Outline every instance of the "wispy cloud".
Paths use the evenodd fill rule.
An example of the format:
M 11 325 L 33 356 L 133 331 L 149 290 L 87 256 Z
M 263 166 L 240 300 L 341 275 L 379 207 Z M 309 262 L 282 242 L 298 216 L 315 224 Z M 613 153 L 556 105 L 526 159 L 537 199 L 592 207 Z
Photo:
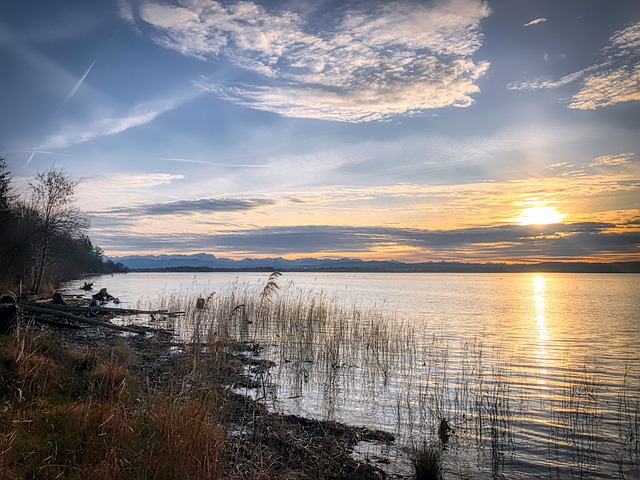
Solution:
M 599 52 L 599 59 L 595 64 L 582 70 L 566 75 L 557 80 L 546 78 L 520 82 L 512 82 L 506 86 L 511 90 L 533 90 L 563 87 L 580 80 L 581 84 L 579 91 L 572 98 L 567 107 L 574 109 L 589 110 L 610 106 L 620 103 L 635 101 L 640 101 L 640 21 L 613 34 L 608 45 Z
M 95 176 L 81 178 L 76 190 L 76 195 L 82 208 L 92 212 L 98 212 L 103 211 L 107 208 L 114 208 L 118 205 L 124 205 L 139 204 L 148 201 L 150 195 L 155 194 L 157 189 L 169 185 L 174 186 L 176 182 L 184 181 L 186 177 L 180 174 L 156 173 L 124 174 L 102 173 Z
M 530 90 L 551 89 L 560 88 L 575 82 L 587 76 L 591 72 L 597 71 L 602 65 L 597 65 L 566 75 L 557 80 L 554 80 L 550 78 L 539 78 L 523 82 L 513 82 L 507 85 L 507 89 L 512 90 L 525 91 Z
M 120 17 L 130 24 L 135 24 L 135 20 L 132 5 L 126 0 L 118 0 L 117 3 Z
M 149 160 L 156 160 L 170 162 L 185 163 L 207 165 L 215 165 L 227 168 L 273 168 L 273 165 L 257 164 L 248 164 L 226 163 L 217 161 L 210 161 L 198 159 L 175 157 L 136 157 L 136 159 Z
M 588 164 L 588 166 L 593 167 L 605 167 L 618 166 L 630 163 L 632 158 L 636 155 L 633 153 L 629 152 L 627 153 L 617 154 L 613 155 L 609 155 L 597 157 L 594 161 Z
M 205 92 L 202 88 L 194 84 L 182 92 L 168 96 L 160 97 L 136 105 L 124 115 L 106 118 L 102 118 L 87 126 L 83 125 L 67 125 L 59 132 L 48 137 L 40 148 L 48 148 L 52 149 L 63 148 L 88 141 L 98 137 L 114 135 L 132 128 L 144 125 L 152 121 L 160 115 L 175 109 L 193 100 Z
M 547 21 L 547 19 L 543 17 L 539 17 L 541 18 L 537 18 L 523 25 L 525 27 L 533 26 Z
M 306 14 L 282 9 L 269 9 L 251 2 L 228 4 L 206 0 L 179 0 L 171 5 L 149 1 L 142 2 L 137 11 L 139 18 L 153 29 L 153 40 L 161 46 L 204 61 L 225 58 L 237 67 L 255 73 L 258 80 L 252 84 L 221 85 L 209 80 L 207 88 L 230 101 L 286 116 L 327 119 L 354 122 L 382 119 L 392 116 L 448 106 L 465 107 L 473 103 L 472 95 L 480 91 L 476 83 L 488 70 L 488 62 L 475 62 L 473 57 L 483 42 L 479 23 L 491 13 L 487 4 L 479 0 L 446 0 L 430 6 L 411 2 L 364 2 L 333 10 L 333 15 L 312 23 Z M 134 17 L 130 10 L 121 9 L 128 20 Z

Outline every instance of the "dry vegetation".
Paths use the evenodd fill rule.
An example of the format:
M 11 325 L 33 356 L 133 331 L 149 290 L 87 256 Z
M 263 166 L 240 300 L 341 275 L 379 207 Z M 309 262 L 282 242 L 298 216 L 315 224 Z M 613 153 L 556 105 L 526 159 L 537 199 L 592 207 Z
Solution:
M 188 341 L 179 341 L 166 331 L 127 336 L 98 329 L 54 329 L 34 322 L 22 311 L 16 332 L 0 337 L 0 396 L 3 411 L 0 421 L 0 477 L 10 479 L 98 478 L 165 479 L 259 479 L 384 478 L 385 474 L 368 464 L 350 458 L 349 449 L 363 436 L 376 434 L 361 428 L 270 413 L 262 403 L 234 392 L 233 387 L 264 387 L 245 371 L 266 371 L 272 364 L 254 358 L 255 344 L 238 341 L 225 331 L 242 314 L 231 302 L 219 329 L 193 335 Z M 193 321 L 202 321 L 224 313 L 207 307 L 187 309 L 187 317 Z

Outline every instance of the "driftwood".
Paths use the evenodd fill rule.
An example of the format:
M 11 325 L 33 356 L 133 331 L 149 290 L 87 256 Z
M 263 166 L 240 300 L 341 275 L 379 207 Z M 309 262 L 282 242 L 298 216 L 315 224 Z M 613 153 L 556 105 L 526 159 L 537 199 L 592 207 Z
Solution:
M 102 288 L 97 294 L 92 294 L 92 298 L 102 302 L 104 302 L 115 299 L 115 297 L 114 297 L 108 293 L 106 288 Z
M 56 305 L 65 305 L 67 304 L 63 296 L 60 292 L 55 292 L 52 299 L 50 303 Z
M 128 332 L 139 333 L 143 333 L 147 330 L 141 328 L 121 326 L 94 319 L 83 317 L 66 312 L 56 308 L 49 308 L 53 306 L 50 305 L 45 308 L 28 304 L 23 304 L 19 306 L 22 310 L 33 313 L 45 314 L 69 319 L 77 322 L 95 326 L 98 326 L 114 330 Z

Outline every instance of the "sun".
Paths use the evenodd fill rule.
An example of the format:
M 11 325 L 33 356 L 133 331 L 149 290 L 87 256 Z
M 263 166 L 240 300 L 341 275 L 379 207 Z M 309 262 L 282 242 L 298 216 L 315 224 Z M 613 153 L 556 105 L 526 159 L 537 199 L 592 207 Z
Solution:
M 546 206 L 535 206 L 524 209 L 519 217 L 516 219 L 520 225 L 542 225 L 560 223 L 567 215 L 557 211 L 556 207 Z

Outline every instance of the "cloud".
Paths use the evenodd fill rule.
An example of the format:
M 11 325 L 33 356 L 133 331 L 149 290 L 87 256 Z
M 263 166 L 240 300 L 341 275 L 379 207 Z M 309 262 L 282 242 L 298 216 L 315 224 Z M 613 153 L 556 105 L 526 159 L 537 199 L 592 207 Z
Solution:
M 545 77 L 523 82 L 512 82 L 507 85 L 507 89 L 511 90 L 524 91 L 559 88 L 575 82 L 583 78 L 593 71 L 597 70 L 600 66 L 592 66 L 580 71 L 566 75 L 557 80 L 553 80 Z
M 547 21 L 547 19 L 542 17 L 538 18 L 537 18 L 523 25 L 525 27 L 527 27 L 539 24 Z
M 120 17 L 128 23 L 133 25 L 135 24 L 135 20 L 132 5 L 125 0 L 118 0 L 117 4 Z
M 286 116 L 357 122 L 383 119 L 393 116 L 449 106 L 466 107 L 473 103 L 472 95 L 480 92 L 476 82 L 488 71 L 489 63 L 474 61 L 473 57 L 483 42 L 479 23 L 491 13 L 487 4 L 479 0 L 447 0 L 429 5 L 405 1 L 352 3 L 348 8 L 332 9 L 333 17 L 325 16 L 312 22 L 308 15 L 288 10 L 271 10 L 251 2 L 229 4 L 206 0 L 180 0 L 171 5 L 146 1 L 139 6 L 138 15 L 157 44 L 203 61 L 227 60 L 237 67 L 254 74 L 255 82 L 231 85 L 220 85 L 212 81 L 203 82 L 211 91 L 232 102 Z M 126 18 L 133 17 L 125 10 Z
M 76 195 L 82 208 L 91 212 L 102 212 L 108 205 L 111 209 L 114 205 L 127 205 L 146 201 L 155 189 L 168 185 L 173 185 L 177 182 L 185 180 L 186 176 L 178 174 L 156 173 L 134 174 L 115 174 L 105 173 L 99 175 L 81 178 L 76 190 Z
M 572 168 L 576 165 L 571 164 L 567 162 L 558 162 L 553 164 L 545 166 L 544 168 L 549 170 L 564 169 Z
M 116 209 L 102 212 L 106 214 L 113 213 L 125 213 L 129 215 L 163 215 L 186 214 L 205 213 L 246 211 L 268 206 L 274 205 L 274 201 L 267 199 L 243 199 L 222 198 L 218 199 L 209 199 L 185 200 L 170 202 L 156 203 Z
M 573 109 L 588 110 L 610 106 L 620 103 L 635 101 L 640 101 L 640 64 L 632 65 L 627 65 L 610 69 L 591 76 L 586 79 L 580 91 L 573 97 L 569 107 Z
M 537 79 L 524 82 L 513 82 L 507 85 L 507 89 L 525 91 L 563 87 L 580 80 L 581 84 L 580 89 L 572 97 L 567 106 L 572 109 L 591 110 L 627 102 L 640 101 L 640 21 L 630 26 L 614 33 L 610 39 L 610 43 L 599 52 L 599 59 L 595 64 L 582 70 L 566 75 L 555 81 L 547 78 Z
M 586 166 L 593 167 L 603 167 L 618 166 L 630 163 L 635 154 L 631 152 L 614 155 L 607 155 L 598 157 L 592 162 Z
M 197 85 L 193 85 L 182 92 L 164 97 L 159 97 L 137 105 L 124 115 L 98 119 L 88 126 L 82 125 L 67 125 L 59 132 L 48 137 L 38 149 L 45 148 L 55 149 L 64 148 L 91 140 L 98 137 L 109 136 L 124 132 L 129 129 L 147 124 L 152 121 L 160 115 L 175 109 L 193 100 L 206 91 Z
M 185 163 L 190 164 L 211 165 L 215 165 L 227 168 L 264 168 L 268 169 L 273 167 L 272 165 L 256 164 L 231 164 L 220 162 L 210 161 L 198 159 L 177 157 L 136 157 L 137 159 L 150 160 L 156 160 L 170 162 Z
M 201 234 L 187 234 L 103 236 L 99 242 L 104 248 L 114 250 L 126 246 L 130 248 L 149 248 L 153 250 L 222 252 L 245 255 L 322 254 L 362 254 L 379 251 L 391 245 L 412 249 L 423 260 L 461 259 L 467 261 L 492 261 L 514 259 L 521 261 L 547 259 L 568 260 L 586 257 L 596 258 L 614 254 L 619 256 L 637 254 L 640 244 L 640 233 L 635 230 L 618 232 L 612 231 L 614 225 L 606 223 L 578 223 L 567 225 L 522 226 L 510 225 L 449 230 L 431 230 L 367 227 L 321 226 L 270 227 L 255 229 L 230 231 L 213 235 Z

